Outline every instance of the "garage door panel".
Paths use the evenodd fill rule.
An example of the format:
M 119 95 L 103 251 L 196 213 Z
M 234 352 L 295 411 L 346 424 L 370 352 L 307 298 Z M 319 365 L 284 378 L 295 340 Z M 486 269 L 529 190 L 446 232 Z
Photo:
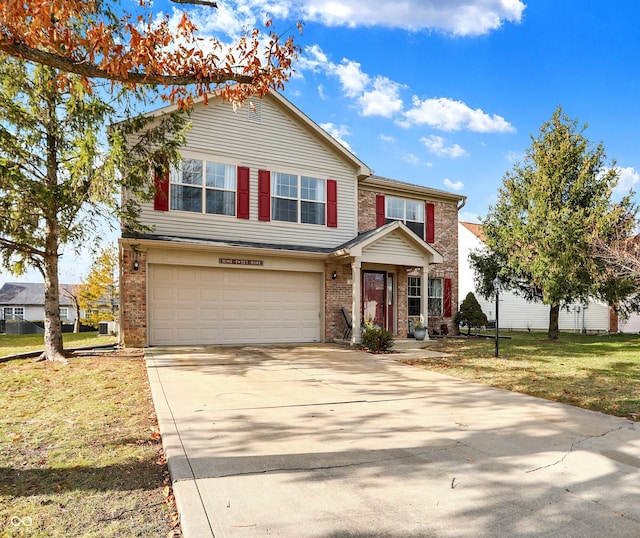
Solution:
M 149 343 L 153 345 L 208 344 L 277 343 L 316 342 L 320 340 L 321 283 L 323 276 L 319 273 L 304 273 L 236 268 L 204 268 L 176 267 L 151 264 L 149 268 Z

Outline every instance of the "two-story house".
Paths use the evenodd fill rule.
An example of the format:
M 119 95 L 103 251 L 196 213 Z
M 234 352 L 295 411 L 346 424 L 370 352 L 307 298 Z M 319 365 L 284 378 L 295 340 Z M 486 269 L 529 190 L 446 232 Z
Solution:
M 410 318 L 423 315 L 433 327 L 452 323 L 457 297 L 457 213 L 466 198 L 456 194 L 375 176 L 369 167 L 278 93 L 273 93 L 238 111 L 217 99 L 195 105 L 180 167 L 165 177 L 158 177 L 155 202 L 142 205 L 141 222 L 154 227 L 152 233 L 135 237 L 124 234 L 120 240 L 121 268 L 121 340 L 127 346 L 323 342 L 343 339 L 346 329 L 343 307 L 352 321 L 351 341 L 359 342 L 361 321 L 368 318 L 402 338 L 407 336 Z

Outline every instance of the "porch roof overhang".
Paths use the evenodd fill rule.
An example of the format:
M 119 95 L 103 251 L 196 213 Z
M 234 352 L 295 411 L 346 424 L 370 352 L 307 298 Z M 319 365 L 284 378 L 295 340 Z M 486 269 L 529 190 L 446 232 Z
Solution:
M 421 267 L 434 263 L 443 263 L 443 256 L 429 244 L 423 241 L 404 224 L 400 221 L 394 221 L 376 229 L 364 233 L 337 248 L 329 255 L 329 259 L 336 260 L 346 260 L 356 258 L 365 263 L 377 263 Z

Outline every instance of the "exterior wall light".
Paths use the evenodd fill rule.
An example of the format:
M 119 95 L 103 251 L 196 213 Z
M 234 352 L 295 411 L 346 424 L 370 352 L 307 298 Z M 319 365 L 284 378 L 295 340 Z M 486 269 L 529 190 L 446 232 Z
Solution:
M 334 270 L 332 273 L 331 277 L 333 280 L 337 279 L 337 272 Z
M 133 270 L 138 271 L 139 269 L 139 264 L 138 260 L 135 260 L 133 263 Z

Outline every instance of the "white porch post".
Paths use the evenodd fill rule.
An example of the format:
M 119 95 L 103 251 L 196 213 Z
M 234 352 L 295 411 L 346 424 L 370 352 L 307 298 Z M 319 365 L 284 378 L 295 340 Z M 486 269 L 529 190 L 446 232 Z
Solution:
M 429 274 L 428 266 L 422 266 L 421 285 L 421 311 L 424 318 L 424 322 L 427 329 L 425 340 L 429 340 L 428 323 L 428 272 Z
M 352 272 L 352 343 L 357 344 L 361 342 L 361 292 L 361 261 L 357 259 L 351 264 Z

